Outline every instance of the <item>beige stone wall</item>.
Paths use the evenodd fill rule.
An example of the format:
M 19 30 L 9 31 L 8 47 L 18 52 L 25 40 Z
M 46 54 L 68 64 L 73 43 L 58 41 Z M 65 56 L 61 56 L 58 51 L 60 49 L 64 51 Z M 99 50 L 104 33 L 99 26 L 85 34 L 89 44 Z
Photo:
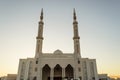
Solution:
M 87 80 L 95 78 L 95 80 L 99 79 L 98 78 L 97 73 L 96 60 L 94 59 L 83 58 L 80 60 L 80 64 L 78 64 L 74 62 L 75 60 L 74 54 L 54 54 L 50 53 L 52 54 L 44 53 L 46 54 L 42 54 L 40 58 L 39 60 L 38 58 L 38 62 L 41 64 L 36 64 L 36 59 L 34 58 L 21 59 L 19 65 L 17 80 L 23 79 L 28 80 L 26 79 L 33 80 L 34 77 L 38 75 L 38 72 L 36 72 L 39 70 L 43 68 L 45 64 L 48 64 L 50 68 L 54 68 L 58 63 L 62 68 L 65 68 L 69 63 L 74 69 L 74 73 L 75 71 L 75 70 L 79 70 L 78 71 L 76 74 L 78 75 L 78 79 L 82 74 L 82 78 L 85 80 Z M 42 75 L 40 71 L 39 73 L 39 78 L 40 78 L 40 74 Z M 37 71 L 36 71 L 35 72 L 35 68 L 37 68 Z M 77 64 L 77 67 L 78 65 L 77 69 L 76 69 L 75 69 Z M 80 66 L 81 64 L 82 66 L 82 67 Z M 38 79 L 40 80 L 42 79 Z
M 16 80 L 17 76 L 17 74 L 8 74 L 6 80 Z
M 83 77 L 83 80 L 98 80 L 98 75 L 97 71 L 96 60 L 94 59 L 83 58 L 81 59 L 82 63 L 82 69 L 83 75 L 82 73 Z
M 0 80 L 8 80 L 6 78 L 8 77 L 6 76 L 2 76 L 1 78 L 0 76 Z

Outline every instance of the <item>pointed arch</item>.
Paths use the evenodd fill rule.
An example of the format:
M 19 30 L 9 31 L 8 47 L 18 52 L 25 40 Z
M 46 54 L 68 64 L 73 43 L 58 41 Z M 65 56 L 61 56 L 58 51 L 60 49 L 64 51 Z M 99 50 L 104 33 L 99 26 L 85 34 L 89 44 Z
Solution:
M 65 69 L 65 74 L 67 79 L 73 79 L 74 77 L 74 72 L 73 68 L 69 63 Z
M 42 80 L 50 80 L 50 72 L 51 70 L 48 64 L 47 64 L 43 67 L 42 72 Z
M 62 80 L 62 68 L 58 63 L 54 68 L 54 80 Z

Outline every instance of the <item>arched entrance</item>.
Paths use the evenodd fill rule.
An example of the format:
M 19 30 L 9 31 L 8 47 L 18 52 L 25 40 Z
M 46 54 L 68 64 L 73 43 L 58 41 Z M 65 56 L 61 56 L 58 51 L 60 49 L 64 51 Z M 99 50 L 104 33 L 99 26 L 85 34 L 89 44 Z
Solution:
M 62 67 L 58 64 L 57 64 L 54 69 L 54 80 L 62 80 Z
M 42 71 L 42 80 L 50 80 L 50 72 L 51 70 L 49 66 L 48 65 L 47 63 L 43 68 Z
M 64 77 L 68 80 L 70 80 L 74 78 L 74 73 L 73 68 L 69 63 L 65 69 L 65 73 L 66 77 Z

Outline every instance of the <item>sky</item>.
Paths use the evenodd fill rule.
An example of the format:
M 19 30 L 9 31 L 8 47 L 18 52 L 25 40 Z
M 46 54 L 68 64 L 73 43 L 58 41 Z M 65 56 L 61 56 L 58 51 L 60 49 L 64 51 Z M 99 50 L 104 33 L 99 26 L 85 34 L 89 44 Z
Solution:
M 106 73 L 109 75 L 118 75 L 120 76 L 120 26 L 120 0 L 0 0 L 0 76 L 2 76 L 8 74 L 13 74 L 17 73 L 19 61 L 19 59 L 24 58 L 33 57 L 35 56 L 36 40 L 37 33 L 38 29 L 38 23 L 40 19 L 40 13 L 42 8 L 43 8 L 44 14 L 44 29 L 43 36 L 44 34 L 43 47 L 43 52 L 46 53 L 52 53 L 56 50 L 59 49 L 64 53 L 73 53 L 73 8 L 77 9 L 76 10 L 77 18 L 79 29 L 80 42 L 81 50 L 81 54 L 83 58 L 87 58 L 96 59 L 97 65 L 98 73 Z

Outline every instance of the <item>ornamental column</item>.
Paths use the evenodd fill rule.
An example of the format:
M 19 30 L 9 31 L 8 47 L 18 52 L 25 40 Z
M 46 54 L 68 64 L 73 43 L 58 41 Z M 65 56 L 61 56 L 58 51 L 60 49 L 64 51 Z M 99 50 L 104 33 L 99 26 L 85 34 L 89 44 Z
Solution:
M 62 68 L 62 79 L 64 80 L 65 76 L 65 68 Z
M 54 68 L 51 68 L 50 76 L 50 80 L 54 80 Z

